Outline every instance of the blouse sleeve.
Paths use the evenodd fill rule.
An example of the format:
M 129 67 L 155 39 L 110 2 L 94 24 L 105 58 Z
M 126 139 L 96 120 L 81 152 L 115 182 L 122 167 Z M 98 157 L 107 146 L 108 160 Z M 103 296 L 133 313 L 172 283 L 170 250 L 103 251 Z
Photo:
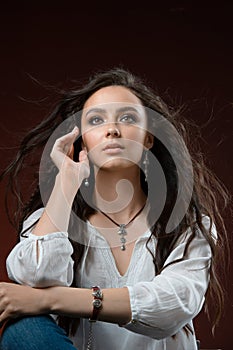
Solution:
M 182 257 L 186 241 L 189 235 L 182 239 L 172 252 L 166 261 L 164 270 L 151 281 L 147 282 L 140 282 L 133 286 L 127 286 L 129 291 L 132 316 L 131 321 L 123 327 L 131 331 L 148 336 L 155 339 L 161 339 L 175 334 L 192 320 L 200 311 L 204 302 L 209 280 L 209 269 L 211 261 L 211 249 L 205 238 L 199 232 L 196 238 L 191 242 L 187 258 L 181 261 L 168 265 L 170 263 Z M 216 231 L 214 225 L 212 228 L 212 234 L 216 239 Z M 208 226 L 208 219 L 204 221 Z
M 7 272 L 10 279 L 20 284 L 25 284 L 34 287 L 43 288 L 51 286 L 70 286 L 73 279 L 73 261 L 71 257 L 73 250 L 71 243 L 69 242 L 67 232 L 56 232 L 44 235 L 45 236 L 37 236 L 32 233 L 32 230 L 35 224 L 42 214 L 44 209 L 42 207 L 27 218 L 23 225 L 23 231 L 27 234 L 22 237 L 20 241 L 12 250 L 8 256 L 6 262 Z M 39 247 L 39 256 L 37 256 L 37 251 Z

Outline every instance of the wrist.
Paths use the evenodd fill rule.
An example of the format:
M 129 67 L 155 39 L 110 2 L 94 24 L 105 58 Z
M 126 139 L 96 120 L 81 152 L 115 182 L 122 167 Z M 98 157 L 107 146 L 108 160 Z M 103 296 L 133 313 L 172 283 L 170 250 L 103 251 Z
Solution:
M 57 194 L 58 198 L 62 198 L 65 202 L 67 205 L 71 207 L 75 196 L 77 192 L 79 187 L 78 186 L 74 184 L 72 180 L 69 181 L 63 174 L 59 172 L 56 177 L 54 189 Z
M 49 305 L 49 313 L 59 315 L 64 315 L 78 317 L 89 318 L 92 313 L 92 304 L 93 298 L 91 289 L 74 288 L 70 287 L 56 286 L 58 287 L 52 287 L 48 288 L 48 295 L 46 305 Z
M 55 313 L 52 311 L 56 308 L 54 307 L 55 303 L 55 298 L 54 291 L 54 287 L 47 287 L 49 288 L 37 289 L 38 293 L 38 297 L 40 302 L 40 305 L 41 313 L 49 314 L 50 313 Z
M 97 321 L 99 314 L 100 310 L 102 309 L 102 305 L 103 295 L 102 291 L 99 286 L 93 286 L 92 289 L 92 293 L 93 299 L 92 304 L 93 308 L 91 317 L 89 319 L 90 322 L 94 322 Z

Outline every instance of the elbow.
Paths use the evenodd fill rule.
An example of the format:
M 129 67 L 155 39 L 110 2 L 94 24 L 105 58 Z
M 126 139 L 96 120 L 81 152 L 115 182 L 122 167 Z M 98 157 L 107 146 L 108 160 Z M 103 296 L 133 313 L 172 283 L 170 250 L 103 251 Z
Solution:
M 15 261 L 12 265 L 8 259 L 7 263 L 7 271 L 9 279 L 19 284 L 26 285 L 36 288 L 43 288 L 55 286 L 65 286 L 67 287 L 71 285 L 73 280 L 73 260 L 70 258 L 68 262 L 62 266 L 59 266 L 59 264 L 50 264 L 46 266 L 40 265 L 33 265 L 29 266 L 22 260 Z
M 200 304 L 194 303 L 191 305 L 187 305 L 185 308 L 184 305 L 176 310 L 168 317 L 161 318 L 160 327 L 159 332 L 155 332 L 157 336 L 156 339 L 162 339 L 176 335 L 177 333 L 187 325 L 192 323 L 192 321 L 197 315 L 200 311 L 201 310 L 204 303 L 204 297 L 202 301 Z M 193 328 L 191 326 L 187 329 L 192 333 L 194 332 Z
M 34 237 L 25 241 L 20 242 L 11 252 L 7 258 L 6 263 L 8 277 L 12 280 L 20 284 L 24 284 L 32 287 L 43 288 L 54 286 L 71 286 L 73 279 L 73 260 L 71 256 L 73 252 L 72 246 L 65 240 L 63 240 L 64 236 L 56 238 L 54 233 L 43 237 Z
M 156 324 L 152 323 L 150 324 L 146 323 L 141 320 L 131 320 L 131 322 L 126 325 L 124 325 L 124 328 L 135 333 L 150 337 L 156 340 L 161 340 L 175 335 L 183 328 L 188 324 L 190 325 L 190 323 L 192 319 L 192 317 L 187 317 L 187 314 L 186 317 L 179 318 L 179 320 L 175 319 L 171 319 L 167 322 L 162 324 L 162 325 L 158 323 Z M 193 332 L 193 329 L 190 329 L 191 332 Z M 192 328 L 191 326 L 188 328 Z
M 125 328 L 136 333 L 144 335 L 154 339 L 159 340 L 174 336 L 176 334 L 188 324 L 190 325 L 193 318 L 198 314 L 201 309 L 204 302 L 204 297 L 202 302 L 196 303 L 198 302 L 186 303 L 184 306 L 184 303 L 179 303 L 174 307 L 164 309 L 157 312 L 155 311 L 143 315 L 143 311 L 138 318 L 135 314 L 136 318 L 126 325 L 125 324 Z M 191 333 L 194 330 L 190 329 Z
M 135 320 L 134 319 L 129 323 L 125 325 L 124 324 L 124 328 L 132 332 L 146 336 L 156 340 L 161 340 L 173 335 L 176 334 L 179 329 L 180 328 L 175 327 L 167 328 L 163 328 L 145 323 L 141 321 Z

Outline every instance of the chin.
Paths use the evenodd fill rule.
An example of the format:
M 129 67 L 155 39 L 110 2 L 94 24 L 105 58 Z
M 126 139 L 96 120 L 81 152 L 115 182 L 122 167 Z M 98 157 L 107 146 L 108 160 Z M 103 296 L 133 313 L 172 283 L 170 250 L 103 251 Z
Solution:
M 103 170 L 117 171 L 125 169 L 129 169 L 133 167 L 137 166 L 137 164 L 131 161 L 124 159 L 113 159 L 104 163 L 104 165 L 99 168 Z

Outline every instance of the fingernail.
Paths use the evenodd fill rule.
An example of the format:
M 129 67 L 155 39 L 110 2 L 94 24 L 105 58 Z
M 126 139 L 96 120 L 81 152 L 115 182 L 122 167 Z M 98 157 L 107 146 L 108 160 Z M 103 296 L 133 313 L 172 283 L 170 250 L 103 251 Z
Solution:
M 75 126 L 72 131 L 72 133 L 76 133 L 78 131 L 78 127 L 76 126 Z

